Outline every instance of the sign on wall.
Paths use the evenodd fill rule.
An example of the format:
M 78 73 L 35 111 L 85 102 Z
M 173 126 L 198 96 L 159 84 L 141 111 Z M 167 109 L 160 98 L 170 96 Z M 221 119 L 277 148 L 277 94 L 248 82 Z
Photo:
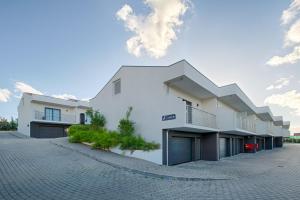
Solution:
M 162 121 L 172 120 L 176 119 L 176 114 L 170 114 L 168 115 L 163 115 L 162 117 Z

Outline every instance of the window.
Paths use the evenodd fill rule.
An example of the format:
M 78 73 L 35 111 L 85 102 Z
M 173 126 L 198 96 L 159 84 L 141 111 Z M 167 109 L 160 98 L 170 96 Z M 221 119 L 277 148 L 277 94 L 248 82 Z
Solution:
M 121 80 L 119 79 L 113 82 L 114 88 L 114 93 L 115 95 L 121 93 Z
M 59 109 L 49 108 L 45 108 L 45 120 L 54 121 L 61 121 L 61 110 Z

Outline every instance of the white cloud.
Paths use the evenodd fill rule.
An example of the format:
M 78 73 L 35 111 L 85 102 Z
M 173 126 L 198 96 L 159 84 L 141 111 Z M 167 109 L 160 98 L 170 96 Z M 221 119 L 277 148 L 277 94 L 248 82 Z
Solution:
M 300 92 L 299 94 L 296 90 L 292 90 L 282 94 L 274 94 L 266 98 L 264 102 L 267 104 L 277 105 L 277 106 L 289 108 L 293 110 L 292 114 L 294 114 L 300 116 Z
M 16 82 L 15 85 L 15 90 L 16 92 L 25 93 L 30 93 L 34 94 L 43 95 L 43 93 L 41 91 L 37 90 L 31 86 L 25 83 L 21 82 Z
M 299 61 L 300 59 L 300 44 L 299 46 L 300 40 L 300 19 L 297 20 L 297 18 L 300 14 L 300 0 L 293 0 L 288 9 L 284 10 L 281 17 L 282 24 L 289 24 L 293 21 L 296 21 L 295 22 L 291 24 L 286 32 L 284 42 L 284 47 L 294 47 L 292 51 L 289 53 L 285 55 L 281 56 L 274 56 L 265 63 L 268 65 L 273 66 L 277 66 L 285 64 L 293 64 Z
M 63 99 L 65 100 L 74 99 L 76 100 L 78 98 L 76 96 L 69 94 L 61 94 L 57 95 L 52 95 L 52 97 Z
M 292 45 L 300 43 L 300 20 L 299 20 L 293 24 L 287 32 L 285 36 L 285 46 L 292 46 Z
M 126 41 L 128 52 L 138 57 L 141 55 L 143 50 L 152 57 L 159 58 L 165 55 L 168 48 L 177 38 L 176 34 L 176 30 L 184 23 L 181 18 L 188 9 L 188 0 L 144 0 L 145 4 L 150 7 L 151 11 L 147 16 L 139 15 L 140 16 L 135 15 L 133 9 L 129 5 L 125 4 L 116 14 L 118 19 L 124 21 L 126 28 L 131 31 L 136 34 Z
M 81 101 L 90 101 L 91 98 L 82 98 Z
M 11 92 L 7 89 L 1 89 L 0 87 L 0 102 L 7 102 L 9 99 L 11 95 Z
M 290 81 L 293 77 L 294 76 L 290 76 L 288 77 L 283 77 L 275 81 L 274 84 L 269 85 L 266 89 L 267 90 L 280 89 L 284 87 L 284 86 L 288 86 L 290 82 Z
M 299 59 L 300 61 L 300 46 L 296 46 L 292 52 L 286 55 L 282 56 L 275 56 L 270 59 L 266 64 L 270 65 L 271 66 L 277 66 L 285 64 L 295 64 Z
M 284 10 L 281 17 L 282 24 L 287 24 L 289 23 L 299 14 L 300 10 L 300 0 L 293 0 L 293 1 L 290 5 L 288 9 Z

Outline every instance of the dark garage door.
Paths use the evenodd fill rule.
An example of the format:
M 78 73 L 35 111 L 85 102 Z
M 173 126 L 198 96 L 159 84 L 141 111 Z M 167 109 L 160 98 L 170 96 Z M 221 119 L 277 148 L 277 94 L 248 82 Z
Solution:
M 220 138 L 219 147 L 220 154 L 220 158 L 222 158 L 227 156 L 227 147 L 226 138 Z
M 169 165 L 173 165 L 192 161 L 192 138 L 182 137 L 171 137 L 169 143 Z
M 51 138 L 66 137 L 67 135 L 65 130 L 68 126 L 69 125 L 57 124 L 52 124 L 36 123 L 32 122 L 30 126 L 30 136 L 36 138 Z

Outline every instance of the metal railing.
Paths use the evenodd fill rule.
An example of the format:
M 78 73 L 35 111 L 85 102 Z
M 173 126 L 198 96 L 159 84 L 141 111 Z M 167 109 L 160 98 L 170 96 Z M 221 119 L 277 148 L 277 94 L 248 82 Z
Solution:
M 186 105 L 186 123 L 195 125 L 200 126 L 212 128 L 217 128 L 216 121 L 216 115 L 210 113 L 199 109 L 188 105 Z
M 256 125 L 255 120 L 248 117 L 247 114 L 243 113 L 236 113 L 236 127 L 240 129 L 252 132 L 256 132 Z
M 73 123 L 71 124 L 76 123 L 76 116 L 74 115 L 70 115 L 62 114 L 59 116 L 55 116 L 46 118 L 45 113 L 40 111 L 34 111 L 34 119 L 36 120 L 53 121 L 58 122 Z

